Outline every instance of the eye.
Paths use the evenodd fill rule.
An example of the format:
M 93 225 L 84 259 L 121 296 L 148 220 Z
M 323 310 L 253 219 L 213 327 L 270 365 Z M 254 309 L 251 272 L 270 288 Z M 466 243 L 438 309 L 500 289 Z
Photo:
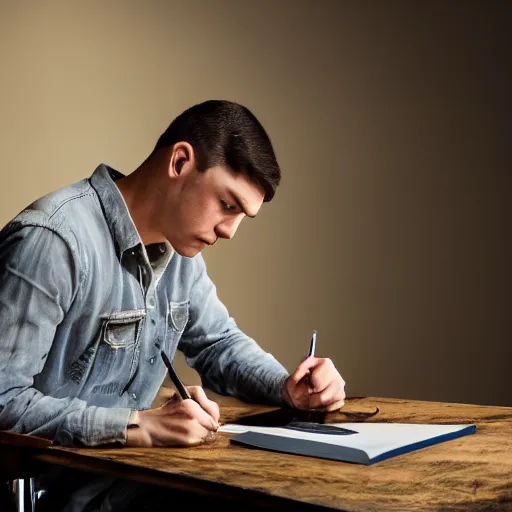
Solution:
M 222 208 L 226 211 L 234 211 L 236 208 L 236 206 L 232 205 L 229 204 L 224 201 L 221 201 Z

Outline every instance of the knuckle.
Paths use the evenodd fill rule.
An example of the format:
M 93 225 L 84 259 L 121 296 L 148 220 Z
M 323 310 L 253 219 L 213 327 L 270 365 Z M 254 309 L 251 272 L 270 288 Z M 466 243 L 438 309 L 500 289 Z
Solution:
M 324 364 L 330 367 L 334 367 L 334 365 L 333 361 L 329 358 L 324 358 Z
M 329 392 L 325 392 L 320 395 L 320 401 L 321 405 L 325 405 L 329 404 L 332 400 L 332 393 Z
M 201 394 L 202 390 L 204 394 L 204 392 L 200 386 L 189 386 L 188 388 L 191 394 L 196 396 Z
M 195 402 L 191 400 L 186 400 L 182 402 L 182 408 L 183 412 L 187 417 L 191 418 L 195 416 L 196 406 L 197 406 L 196 402 Z
M 181 406 L 184 410 L 188 411 L 192 409 L 195 402 L 192 400 L 185 400 L 181 401 Z

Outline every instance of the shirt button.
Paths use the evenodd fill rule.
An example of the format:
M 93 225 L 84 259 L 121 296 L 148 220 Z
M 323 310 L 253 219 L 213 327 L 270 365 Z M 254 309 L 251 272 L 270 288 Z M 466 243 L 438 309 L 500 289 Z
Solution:
M 155 360 L 155 358 L 152 358 L 149 360 L 150 364 L 154 364 Z
M 132 395 L 132 398 L 135 400 L 137 400 L 137 396 L 134 392 Z
M 151 319 L 151 322 L 154 326 L 156 323 L 157 322 L 153 319 Z
M 151 308 L 155 306 L 155 300 L 152 296 L 150 299 L 149 297 L 148 304 L 150 308 L 151 306 Z

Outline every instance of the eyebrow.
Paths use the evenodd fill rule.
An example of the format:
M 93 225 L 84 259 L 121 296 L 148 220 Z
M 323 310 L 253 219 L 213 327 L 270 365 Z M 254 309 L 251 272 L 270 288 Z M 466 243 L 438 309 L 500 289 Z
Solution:
M 229 192 L 233 199 L 236 204 L 245 215 L 250 218 L 255 218 L 256 215 L 250 215 L 244 207 L 242 203 L 242 200 L 238 197 L 236 193 L 231 190 L 229 190 Z

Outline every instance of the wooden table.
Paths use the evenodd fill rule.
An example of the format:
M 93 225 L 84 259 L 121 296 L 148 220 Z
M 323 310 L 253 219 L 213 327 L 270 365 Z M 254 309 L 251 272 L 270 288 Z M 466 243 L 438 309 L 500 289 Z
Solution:
M 477 433 L 367 466 L 251 449 L 230 444 L 225 435 L 219 434 L 213 443 L 193 448 L 166 448 L 154 449 L 132 448 L 66 448 L 40 445 L 29 449 L 31 462 L 56 464 L 160 485 L 215 497 L 229 495 L 234 499 L 270 510 L 414 511 L 493 511 L 512 510 L 512 408 L 366 397 L 349 399 L 341 411 L 325 415 L 320 421 L 330 422 L 357 421 L 350 414 L 369 413 L 379 407 L 379 414 L 363 421 L 422 423 L 477 423 Z M 284 411 L 268 407 L 236 405 L 221 407 L 222 422 L 277 423 L 283 420 Z M 2 434 L 5 449 L 5 437 L 13 434 Z

